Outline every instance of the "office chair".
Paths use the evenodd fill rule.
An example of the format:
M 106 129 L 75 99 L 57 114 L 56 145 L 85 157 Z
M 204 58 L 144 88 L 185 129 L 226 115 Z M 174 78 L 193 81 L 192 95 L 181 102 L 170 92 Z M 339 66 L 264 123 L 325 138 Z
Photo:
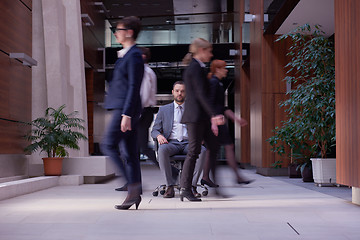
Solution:
M 180 179 L 182 171 L 182 167 L 186 157 L 186 154 L 176 154 L 170 157 L 172 168 L 173 173 L 177 171 L 178 175 L 178 184 L 174 186 L 174 188 L 180 191 Z M 155 196 L 162 195 L 164 195 L 166 190 L 166 184 L 162 184 L 158 186 L 157 186 L 151 195 Z M 208 194 L 208 190 L 206 186 L 197 184 L 199 185 L 196 186 L 199 187 L 203 189 L 202 193 L 202 196 L 207 196 Z M 158 157 L 158 149 L 159 145 L 157 140 L 155 137 L 154 142 L 154 148 L 156 155 L 157 159 Z

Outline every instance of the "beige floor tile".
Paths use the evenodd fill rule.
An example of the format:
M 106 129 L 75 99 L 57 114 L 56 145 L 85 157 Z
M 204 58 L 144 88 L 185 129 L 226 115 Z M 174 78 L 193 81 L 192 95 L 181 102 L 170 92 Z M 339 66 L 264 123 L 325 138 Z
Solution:
M 198 240 L 251 240 L 318 239 L 354 240 L 360 239 L 360 207 L 352 204 L 347 200 L 316 191 L 274 178 L 261 176 L 250 170 L 243 171 L 245 176 L 256 181 L 250 185 L 239 186 L 233 182 L 233 175 L 227 167 L 220 167 L 219 176 L 222 191 L 229 198 L 219 198 L 211 188 L 208 196 L 202 198 L 202 202 L 197 203 L 185 201 L 180 201 L 178 191 L 174 199 L 165 199 L 161 196 L 156 197 L 152 196 L 154 188 L 163 182 L 159 169 L 145 164 L 142 168 L 143 178 L 143 199 L 137 212 L 133 207 L 127 211 L 121 211 L 114 209 L 114 204 L 119 204 L 124 200 L 126 193 L 113 191 L 122 184 L 122 180 L 118 179 L 102 184 L 71 186 L 60 186 L 6 200 L 0 201 L 0 240 L 122 240 L 142 239 L 157 240 L 175 240 L 179 239 Z M 331 193 L 331 188 L 325 190 Z

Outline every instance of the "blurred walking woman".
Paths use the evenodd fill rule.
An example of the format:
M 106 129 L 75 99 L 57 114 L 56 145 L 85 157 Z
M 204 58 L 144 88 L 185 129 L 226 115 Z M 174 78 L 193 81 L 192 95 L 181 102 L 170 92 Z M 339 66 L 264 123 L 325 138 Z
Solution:
M 224 115 L 217 115 L 214 107 L 211 103 L 208 97 L 210 91 L 204 62 L 209 62 L 212 56 L 212 45 L 207 41 L 198 37 L 191 44 L 189 48 L 189 54 L 184 58 L 184 62 L 189 64 L 183 75 L 187 93 L 186 103 L 186 107 L 182 118 L 182 122 L 187 124 L 188 138 L 189 143 L 188 148 L 188 152 L 184 164 L 180 184 L 181 188 L 180 195 L 180 199 L 182 202 L 184 197 L 191 201 L 201 201 L 201 199 L 195 197 L 191 190 L 192 179 L 196 161 L 201 150 L 201 145 L 204 140 L 206 147 L 209 152 L 209 161 L 215 164 L 219 145 L 216 138 L 218 126 L 224 123 Z
M 229 119 L 241 126 L 247 125 L 247 121 L 240 117 L 236 116 L 232 110 L 227 108 L 224 106 L 225 100 L 225 90 L 221 81 L 227 76 L 228 71 L 226 68 L 226 62 L 222 60 L 213 60 L 210 66 L 210 72 L 208 75 L 211 90 L 210 95 L 211 101 L 215 108 L 217 114 L 223 114 Z M 232 169 L 234 173 L 238 184 L 248 184 L 252 182 L 252 180 L 248 180 L 243 177 L 238 170 L 237 162 L 235 158 L 234 146 L 233 141 L 230 135 L 228 127 L 225 124 L 219 127 L 218 140 L 220 144 L 224 146 L 227 162 Z M 210 181 L 209 174 L 210 169 L 205 167 L 203 174 L 202 182 Z
M 119 168 L 128 183 L 128 193 L 126 198 L 121 205 L 116 205 L 115 208 L 121 210 L 129 209 L 134 203 L 137 210 L 141 200 L 141 175 L 139 158 L 137 152 L 137 125 L 141 109 L 140 88 L 143 77 L 144 69 L 144 65 L 141 52 L 136 46 L 135 41 L 141 28 L 141 24 L 139 19 L 135 17 L 126 17 L 119 21 L 114 32 L 116 39 L 123 47 L 119 54 L 119 59 L 116 61 L 113 75 L 105 101 L 105 108 L 111 110 L 111 119 L 102 144 L 102 151 L 114 161 Z

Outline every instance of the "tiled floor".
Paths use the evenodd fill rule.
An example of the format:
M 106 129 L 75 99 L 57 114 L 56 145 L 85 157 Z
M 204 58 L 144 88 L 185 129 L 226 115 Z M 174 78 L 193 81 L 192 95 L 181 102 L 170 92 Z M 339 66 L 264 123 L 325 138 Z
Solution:
M 233 175 L 226 166 L 220 168 L 221 184 L 223 191 L 232 196 L 228 198 L 217 198 L 212 191 L 200 202 L 180 202 L 177 192 L 175 199 L 165 199 L 160 196 L 156 197 L 152 196 L 153 187 L 162 182 L 159 170 L 149 165 L 142 165 L 144 191 L 143 199 L 138 210 L 132 209 L 125 211 L 114 210 L 113 206 L 122 202 L 126 193 L 113 191 L 122 183 L 116 180 L 103 184 L 74 186 L 61 186 L 6 200 L 0 202 L 0 240 L 123 240 L 141 239 L 172 240 L 180 239 L 195 240 L 221 240 L 240 239 L 247 240 L 318 239 L 335 240 L 360 240 L 360 207 L 349 202 L 346 197 L 341 198 L 326 194 L 296 185 L 279 178 L 264 177 L 256 174 L 250 170 L 242 170 L 246 176 L 257 181 L 247 186 L 236 186 L 233 182 Z M 340 191 L 335 187 L 332 191 Z M 331 187 L 326 190 L 331 192 Z M 343 192 L 348 194 L 348 189 Z

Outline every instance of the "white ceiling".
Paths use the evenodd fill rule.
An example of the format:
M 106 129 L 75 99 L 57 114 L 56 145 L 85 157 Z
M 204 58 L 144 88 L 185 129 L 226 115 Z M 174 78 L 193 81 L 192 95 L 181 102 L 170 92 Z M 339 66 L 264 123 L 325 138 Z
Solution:
M 291 31 L 297 27 L 303 25 L 307 23 L 312 26 L 318 24 L 322 26 L 322 30 L 325 32 L 326 36 L 331 36 L 334 32 L 334 0 L 301 0 L 287 18 L 275 34 L 283 34 L 287 33 Z

